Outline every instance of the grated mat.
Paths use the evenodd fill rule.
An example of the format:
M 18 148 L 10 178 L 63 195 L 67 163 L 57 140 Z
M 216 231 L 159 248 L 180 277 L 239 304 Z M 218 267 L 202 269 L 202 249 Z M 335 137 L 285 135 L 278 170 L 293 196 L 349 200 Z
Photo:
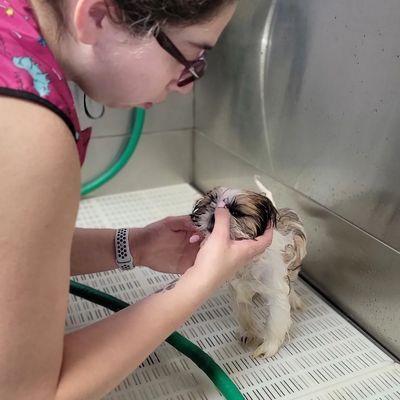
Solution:
M 269 359 L 253 359 L 250 348 L 243 348 L 236 338 L 237 323 L 232 317 L 229 294 L 226 285 L 195 312 L 191 318 L 180 328 L 179 332 L 198 345 L 211 356 L 230 376 L 247 400 L 301 399 L 318 400 L 382 400 L 400 399 L 400 368 L 395 362 L 340 315 L 303 282 L 299 281 L 295 289 L 301 296 L 306 306 L 305 311 L 294 314 L 290 338 L 277 355 Z M 146 360 L 113 391 L 106 396 L 105 400 L 214 400 L 223 398 L 204 374 L 192 362 L 164 342 Z M 81 200 L 77 223 L 78 227 L 108 227 L 141 226 L 170 215 L 189 214 L 194 201 L 200 195 L 190 185 L 182 184 L 159 188 Z M 162 288 L 174 279 L 173 275 L 155 273 L 146 268 L 137 268 L 132 271 L 111 271 L 74 277 L 78 281 L 106 292 L 127 302 L 132 303 Z M 71 295 L 66 324 L 66 332 L 77 329 L 110 315 L 110 311 Z M 256 300 L 258 318 L 265 318 L 265 311 L 261 300 Z

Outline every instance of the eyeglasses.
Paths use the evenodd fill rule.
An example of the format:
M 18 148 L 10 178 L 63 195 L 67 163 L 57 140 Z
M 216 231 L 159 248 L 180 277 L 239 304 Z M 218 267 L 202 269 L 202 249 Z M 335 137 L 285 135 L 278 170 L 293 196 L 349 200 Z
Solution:
M 207 65 L 204 53 L 201 54 L 199 58 L 193 61 L 188 61 L 177 48 L 164 32 L 159 30 L 155 33 L 155 37 L 161 47 L 185 67 L 185 68 L 178 80 L 177 85 L 181 87 L 185 86 L 199 79 L 204 75 Z

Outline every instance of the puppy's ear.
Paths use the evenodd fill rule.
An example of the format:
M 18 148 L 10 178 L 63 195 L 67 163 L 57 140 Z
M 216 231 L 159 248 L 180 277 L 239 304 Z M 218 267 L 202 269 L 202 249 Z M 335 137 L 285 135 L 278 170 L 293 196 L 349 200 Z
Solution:
M 288 208 L 280 209 L 280 217 L 277 226 L 278 231 L 285 236 L 292 232 L 293 234 L 293 244 L 287 245 L 283 256 L 284 262 L 288 265 L 289 277 L 296 277 L 300 269 L 303 260 L 307 253 L 307 238 L 303 224 L 300 218 L 296 212 Z

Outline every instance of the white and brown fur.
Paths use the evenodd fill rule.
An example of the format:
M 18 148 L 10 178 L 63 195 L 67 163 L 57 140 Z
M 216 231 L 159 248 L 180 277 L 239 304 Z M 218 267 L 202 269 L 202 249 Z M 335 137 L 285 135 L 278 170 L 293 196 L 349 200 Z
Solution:
M 306 254 L 306 236 L 302 222 L 296 212 L 287 208 L 276 209 L 271 193 L 261 183 L 256 176 L 255 181 L 262 194 L 249 191 L 218 187 L 210 191 L 196 202 L 191 215 L 193 223 L 199 227 L 206 237 L 211 233 L 214 225 L 214 211 L 219 200 L 223 200 L 231 215 L 231 225 L 230 230 L 232 239 L 253 239 L 263 233 L 268 226 L 274 225 L 273 241 L 263 254 L 254 259 L 251 264 L 241 270 L 230 282 L 232 294 L 234 313 L 240 326 L 240 340 L 244 343 L 256 342 L 258 346 L 254 352 L 254 357 L 263 356 L 270 357 L 277 353 L 283 343 L 291 325 L 291 309 L 301 309 L 303 305 L 301 300 L 292 288 L 291 283 L 296 280 L 301 266 L 302 261 Z M 263 297 L 268 308 L 268 318 L 262 326 L 258 325 L 253 313 L 253 298 L 257 293 Z

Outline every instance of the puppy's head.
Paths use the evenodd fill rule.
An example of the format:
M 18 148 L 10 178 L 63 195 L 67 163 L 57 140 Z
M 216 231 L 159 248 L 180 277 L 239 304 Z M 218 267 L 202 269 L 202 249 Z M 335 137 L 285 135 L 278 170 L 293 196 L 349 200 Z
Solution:
M 272 226 L 276 226 L 276 222 L 278 213 L 270 200 L 265 195 L 250 191 L 239 190 L 222 187 L 217 187 L 207 193 L 195 203 L 191 216 L 193 222 L 202 232 L 206 237 L 212 232 L 215 220 L 214 213 L 218 202 L 222 200 L 226 206 L 231 215 L 231 223 L 230 225 L 231 239 L 253 239 L 263 234 L 268 227 Z

